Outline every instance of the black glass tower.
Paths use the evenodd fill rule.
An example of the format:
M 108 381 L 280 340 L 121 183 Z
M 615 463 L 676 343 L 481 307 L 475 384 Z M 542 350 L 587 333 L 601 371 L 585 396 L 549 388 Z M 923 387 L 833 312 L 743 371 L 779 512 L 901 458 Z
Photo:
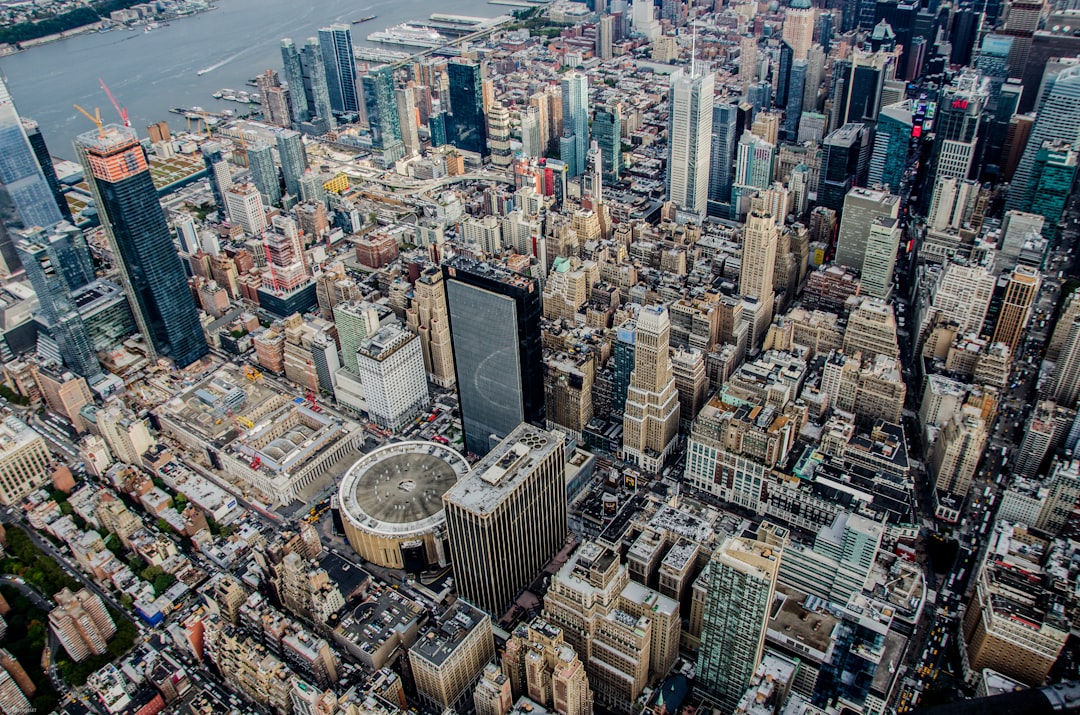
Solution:
M 64 195 L 44 137 L 37 122 L 27 118 L 22 118 L 22 122 L 32 149 L 42 172 L 64 219 L 70 223 L 74 223 L 70 208 Z
M 186 367 L 207 354 L 208 350 L 198 318 L 198 313 L 151 177 L 146 157 L 133 129 L 116 125 L 107 125 L 100 130 L 82 134 L 75 141 L 114 254 L 118 259 L 123 280 L 138 326 L 157 355 L 170 358 L 178 367 Z
M 484 155 L 488 154 L 486 119 L 484 114 L 481 73 L 479 64 L 458 61 L 452 61 L 447 66 L 452 123 L 449 139 L 452 144 L 462 150 Z
M 541 329 L 541 289 L 536 279 L 512 271 L 502 266 L 455 256 L 443 264 L 449 320 L 466 449 L 479 455 L 485 454 L 522 422 L 543 426 L 545 418 Z

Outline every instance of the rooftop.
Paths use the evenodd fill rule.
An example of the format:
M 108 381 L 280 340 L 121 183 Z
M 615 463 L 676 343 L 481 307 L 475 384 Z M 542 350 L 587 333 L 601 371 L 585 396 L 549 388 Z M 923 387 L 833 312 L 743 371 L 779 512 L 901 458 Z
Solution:
M 444 500 L 467 510 L 483 513 L 495 511 L 517 487 L 528 478 L 533 468 L 555 450 L 564 448 L 561 435 L 524 423 L 516 428 L 494 449 L 474 465 L 473 469 L 445 493 Z

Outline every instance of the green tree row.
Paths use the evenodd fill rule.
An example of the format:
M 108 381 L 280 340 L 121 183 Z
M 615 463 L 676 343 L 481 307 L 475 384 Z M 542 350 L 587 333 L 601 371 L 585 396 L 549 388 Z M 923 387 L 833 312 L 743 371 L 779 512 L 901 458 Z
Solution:
M 0 42 L 9 43 L 19 43 L 78 28 L 98 21 L 113 11 L 127 8 L 139 4 L 140 0 L 104 0 L 93 4 L 89 7 L 81 7 L 38 21 L 25 22 L 0 28 Z

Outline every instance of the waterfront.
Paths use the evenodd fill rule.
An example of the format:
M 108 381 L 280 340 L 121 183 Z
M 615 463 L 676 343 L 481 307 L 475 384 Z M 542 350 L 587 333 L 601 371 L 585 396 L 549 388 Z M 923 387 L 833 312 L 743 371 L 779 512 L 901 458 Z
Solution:
M 144 136 L 146 124 L 167 119 L 175 130 L 187 127 L 184 119 L 168 112 L 169 107 L 197 105 L 212 111 L 245 111 L 251 106 L 213 99 L 211 94 L 224 87 L 246 90 L 245 81 L 268 68 L 281 72 L 280 38 L 292 37 L 299 45 L 321 27 L 339 21 L 352 26 L 354 45 L 381 46 L 365 41 L 368 33 L 411 20 L 427 19 L 432 12 L 491 17 L 506 13 L 506 9 L 480 0 L 445 0 L 436 8 L 428 3 L 387 0 L 322 0 L 302 6 L 290 0 L 218 0 L 218 9 L 176 21 L 150 32 L 120 30 L 82 35 L 0 58 L 0 66 L 21 115 L 38 120 L 54 155 L 72 158 L 71 144 L 75 136 L 94 127 L 71 106 L 76 103 L 92 111 L 98 106 L 105 121 L 119 121 L 99 85 L 99 77 L 105 80 L 122 105 L 128 108 L 132 125 Z M 376 19 L 355 26 L 350 22 L 366 15 L 377 15 Z

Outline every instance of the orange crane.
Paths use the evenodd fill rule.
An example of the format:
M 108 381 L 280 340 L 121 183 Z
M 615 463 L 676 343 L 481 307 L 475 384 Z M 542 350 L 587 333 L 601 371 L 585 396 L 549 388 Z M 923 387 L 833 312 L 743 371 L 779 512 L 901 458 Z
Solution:
M 126 107 L 121 107 L 106 84 L 103 79 L 99 78 L 100 85 L 105 92 L 121 119 L 124 126 L 129 127 L 131 126 L 128 115 L 128 111 Z
M 100 116 L 100 110 L 96 107 L 93 115 L 88 112 L 87 110 L 76 104 L 74 107 L 76 109 L 94 123 L 98 130 L 99 137 L 104 137 L 103 122 Z

